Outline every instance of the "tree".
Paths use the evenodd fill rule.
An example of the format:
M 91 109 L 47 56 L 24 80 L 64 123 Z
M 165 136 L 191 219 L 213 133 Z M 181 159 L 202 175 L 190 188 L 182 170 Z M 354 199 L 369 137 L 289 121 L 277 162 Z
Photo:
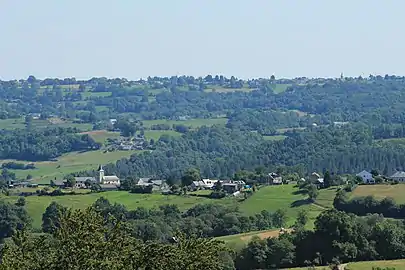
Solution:
M 31 224 L 31 220 L 25 209 L 22 207 L 15 205 L 2 201 L 0 201 L 0 240 L 12 236 L 15 231 L 16 230 L 25 228 L 29 228 Z
M 281 227 L 285 226 L 287 219 L 287 213 L 285 209 L 279 209 L 273 214 L 272 219 L 272 223 L 273 221 L 274 226 L 278 227 L 282 228 Z
M 214 186 L 214 190 L 217 191 L 221 191 L 222 189 L 222 185 L 221 181 L 217 181 Z
M 295 229 L 302 229 L 304 228 L 308 221 L 308 212 L 306 210 L 302 209 L 298 212 L 298 213 L 296 221 L 294 225 Z
M 310 184 L 309 186 L 308 184 L 307 191 L 308 195 L 310 200 L 313 201 L 315 201 L 319 194 L 319 191 L 316 185 L 314 184 Z
M 42 216 L 42 228 L 43 232 L 52 234 L 55 233 L 58 228 L 60 228 L 60 219 L 63 214 L 67 211 L 67 208 L 55 202 L 52 202 L 46 209 Z
M 10 270 L 47 269 L 51 270 L 64 269 L 103 269 L 107 270 L 120 269 L 124 270 L 137 269 L 154 269 L 158 270 L 171 269 L 175 270 L 190 269 L 204 269 L 221 270 L 233 265 L 222 259 L 224 252 L 229 252 L 224 243 L 213 239 L 186 237 L 180 233 L 176 234 L 175 243 L 148 242 L 144 243 L 136 240 L 131 236 L 126 228 L 126 224 L 116 220 L 113 216 L 109 216 L 107 220 L 99 213 L 92 208 L 84 210 L 69 210 L 61 215 L 59 226 L 53 235 L 32 236 L 25 230 L 18 231 L 11 240 L 7 242 L 2 252 L 2 260 L 1 269 Z
M 194 169 L 188 169 L 184 174 L 181 179 L 181 182 L 183 187 L 191 185 L 193 181 L 200 181 L 201 179 L 200 172 L 198 169 L 192 168 Z
M 76 183 L 75 177 L 71 175 L 69 175 L 66 179 L 66 185 L 69 187 L 74 187 Z
M 23 197 L 19 197 L 16 203 L 16 206 L 23 207 L 24 207 L 26 203 L 26 199 Z
M 372 171 L 371 169 L 371 173 L 373 177 L 375 177 L 379 175 L 379 171 L 377 169 L 373 169 Z
M 323 183 L 325 188 L 329 188 L 331 185 L 331 176 L 329 172 L 330 171 L 326 171 L 324 175 L 324 181 Z

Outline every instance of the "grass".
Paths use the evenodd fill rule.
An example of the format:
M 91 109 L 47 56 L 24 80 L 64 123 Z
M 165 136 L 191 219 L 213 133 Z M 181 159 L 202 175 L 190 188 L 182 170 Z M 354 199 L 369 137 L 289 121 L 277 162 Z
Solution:
M 137 150 L 129 151 L 117 151 L 104 153 L 101 149 L 96 151 L 91 151 L 79 153 L 75 152 L 69 153 L 62 156 L 55 162 L 48 161 L 38 162 L 34 162 L 36 169 L 28 170 L 13 170 L 18 178 L 25 178 L 29 174 L 33 176 L 33 182 L 38 183 L 47 183 L 55 178 L 60 180 L 65 175 L 71 173 L 86 170 L 96 169 L 98 165 L 114 162 L 122 158 L 127 157 L 135 153 L 142 152 Z M 0 162 L 5 162 L 4 160 Z
M 396 185 L 361 185 L 356 188 L 351 194 L 351 197 L 360 197 L 372 195 L 373 196 L 377 199 L 383 199 L 387 197 L 390 197 L 394 199 L 397 203 L 401 204 L 405 203 L 405 198 L 403 195 L 405 192 L 405 185 L 403 184 L 398 184 Z
M 179 124 L 191 127 L 192 128 L 197 128 L 203 126 L 224 125 L 227 123 L 228 119 L 226 118 L 210 118 L 208 119 L 189 119 L 184 121 L 178 120 L 147 120 L 143 121 L 144 126 L 148 128 L 149 128 L 153 125 L 162 124 L 166 124 L 170 126 L 174 125 L 175 124 L 179 125 Z
M 106 97 L 111 96 L 112 93 L 110 92 L 95 92 L 85 91 L 87 92 L 82 92 L 81 94 L 84 99 L 86 98 L 97 97 Z
M 104 130 L 96 130 L 92 131 L 84 132 L 81 134 L 87 134 L 93 138 L 96 142 L 102 143 L 104 144 L 108 138 L 116 138 L 120 137 L 120 132 L 115 132 Z
M 203 91 L 208 92 L 214 92 L 221 93 L 238 92 L 250 92 L 256 89 L 246 87 L 238 88 L 226 88 L 219 86 L 208 86 L 208 88 Z
M 263 239 L 271 237 L 278 237 L 281 230 L 277 229 L 273 229 L 269 230 L 261 231 L 256 231 L 239 234 L 223 236 L 215 238 L 218 240 L 224 241 L 227 245 L 229 247 L 237 251 L 243 249 L 249 241 L 251 241 L 253 237 L 258 237 L 261 239 Z
M 51 119 L 47 120 L 33 120 L 32 122 L 32 126 L 35 127 L 39 128 L 56 127 L 75 127 L 83 131 L 90 130 L 92 129 L 92 124 L 80 123 L 74 123 L 70 121 L 55 121 L 55 117 Z M 4 119 L 0 120 L 0 129 L 5 129 L 9 130 L 16 129 L 22 129 L 26 127 L 25 124 L 25 120 L 22 118 L 19 118 L 15 119 Z
M 280 93 L 284 92 L 287 88 L 291 86 L 291 84 L 276 84 L 273 90 L 273 92 L 277 94 Z
M 345 268 L 345 269 L 352 270 L 370 270 L 374 268 L 372 267 L 389 268 L 394 268 L 397 270 L 405 270 L 405 260 L 386 260 L 384 261 L 372 261 L 356 262 L 348 263 Z M 311 268 L 312 269 L 320 270 L 327 269 L 331 269 L 327 266 L 318 266 L 320 267 Z M 311 269 L 307 267 L 302 267 L 300 268 L 291 268 L 291 270 L 304 270 Z
M 181 133 L 171 130 L 145 130 L 144 133 L 144 135 L 147 140 L 154 139 L 155 141 L 159 140 L 160 137 L 165 134 L 168 135 L 176 137 L 178 137 L 182 135 Z
M 79 209 L 83 209 L 94 203 L 98 198 L 103 197 L 107 199 L 112 203 L 119 203 L 125 205 L 129 210 L 141 207 L 153 208 L 151 207 L 167 204 L 175 204 L 183 211 L 197 204 L 212 202 L 212 200 L 206 198 L 190 196 L 169 196 L 158 194 L 132 194 L 126 191 L 109 191 L 107 192 L 87 194 L 83 195 L 49 196 L 30 196 L 26 197 L 26 210 L 33 219 L 33 228 L 40 228 L 42 215 L 49 204 L 54 201 L 70 208 Z M 4 198 L 6 200 L 13 203 L 19 198 L 16 196 L 12 196 Z
M 263 136 L 263 137 L 265 140 L 276 141 L 284 140 L 287 136 L 281 135 L 273 135 L 269 136 Z
M 242 212 L 247 215 L 253 215 L 262 211 L 263 210 L 274 212 L 279 209 L 285 209 L 287 212 L 287 227 L 291 226 L 295 221 L 298 212 L 302 209 L 307 211 L 309 219 L 307 226 L 308 229 L 312 229 L 316 218 L 321 212 L 329 208 L 332 208 L 333 200 L 335 196 L 336 188 L 332 188 L 321 190 L 315 203 L 311 203 L 307 201 L 307 195 L 301 194 L 299 193 L 297 188 L 292 185 L 282 185 L 278 186 L 268 186 L 260 189 L 249 199 L 241 203 L 239 207 Z M 270 237 L 277 237 L 279 234 L 279 229 L 271 229 L 271 230 L 251 232 L 221 237 L 217 238 L 226 242 L 229 247 L 239 250 L 245 246 L 255 235 L 262 239 Z

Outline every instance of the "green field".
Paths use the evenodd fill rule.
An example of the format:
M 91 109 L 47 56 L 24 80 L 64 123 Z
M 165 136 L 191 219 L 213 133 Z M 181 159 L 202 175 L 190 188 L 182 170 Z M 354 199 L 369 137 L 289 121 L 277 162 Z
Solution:
M 52 197 L 50 196 L 30 196 L 26 197 L 26 208 L 29 214 L 33 219 L 33 228 L 40 228 L 42 215 L 48 205 L 53 201 L 61 204 L 67 207 L 82 209 L 88 207 L 100 197 L 104 197 L 113 203 L 117 203 L 124 204 L 129 209 L 134 209 L 140 206 L 150 208 L 156 206 L 167 204 L 176 204 L 181 210 L 185 210 L 199 203 L 203 203 L 212 202 L 212 200 L 206 198 L 190 196 L 170 196 L 158 194 L 132 194 L 126 191 L 108 191 L 108 192 L 85 194 L 86 195 L 69 195 Z M 12 196 L 4 198 L 6 200 L 14 203 L 19 198 L 16 196 Z
M 48 120 L 33 120 L 32 122 L 32 126 L 35 127 L 39 128 L 54 127 L 75 127 L 79 129 L 84 131 L 91 130 L 92 128 L 92 124 L 76 123 L 74 123 L 70 121 L 62 121 L 62 120 L 55 122 L 50 122 L 55 120 L 56 119 L 52 119 Z M 16 129 L 22 129 L 26 127 L 24 118 L 19 118 L 17 119 L 1 119 L 0 122 L 0 129 L 5 129 L 9 130 Z
M 104 97 L 111 96 L 112 93 L 110 92 L 95 92 L 85 91 L 87 92 L 82 92 L 81 94 L 84 99 L 86 98 L 97 97 Z
M 384 268 L 391 268 L 397 270 L 405 270 L 405 260 L 393 260 L 389 261 L 374 261 L 354 262 L 346 264 L 345 265 L 344 269 L 349 270 L 369 270 L 373 269 L 373 267 L 377 268 L 378 267 L 383 269 Z M 330 267 L 326 266 L 318 266 L 320 267 L 310 268 L 306 267 L 298 268 L 292 268 L 289 270 L 303 270 L 312 269 L 321 270 L 325 269 L 326 270 L 330 270 Z
M 143 121 L 144 126 L 148 128 L 149 128 L 153 125 L 162 124 L 166 124 L 170 126 L 174 125 L 182 125 L 187 126 L 193 128 L 197 128 L 203 126 L 221 125 L 225 125 L 226 124 L 228 119 L 226 118 L 211 118 L 207 119 L 189 119 L 184 121 L 178 120 L 147 120 Z
M 351 197 L 360 197 L 372 195 L 373 196 L 377 199 L 383 199 L 387 197 L 390 197 L 394 199 L 397 203 L 401 204 L 405 203 L 405 196 L 404 198 L 405 190 L 405 185 L 403 184 L 398 184 L 396 185 L 361 185 L 356 188 L 351 194 Z
M 68 207 L 79 208 L 84 208 L 90 205 L 98 198 L 103 196 L 113 202 L 117 202 L 126 205 L 129 209 L 133 209 L 139 206 L 150 207 L 166 204 L 177 204 L 182 211 L 199 203 L 219 203 L 225 205 L 238 205 L 241 212 L 246 215 L 252 215 L 259 213 L 263 210 L 267 210 L 273 212 L 279 209 L 286 209 L 288 216 L 288 225 L 292 225 L 300 208 L 308 210 L 310 221 L 309 227 L 313 226 L 313 221 L 318 214 L 325 209 L 321 206 L 307 203 L 295 205 L 293 204 L 305 200 L 307 196 L 293 193 L 298 190 L 291 185 L 284 185 L 282 186 L 270 186 L 262 188 L 256 192 L 253 196 L 242 202 L 238 202 L 235 198 L 231 197 L 218 200 L 212 200 L 204 197 L 184 196 L 175 196 L 156 194 L 133 194 L 122 191 L 111 191 L 107 192 L 82 195 L 70 195 L 54 197 L 46 196 L 31 196 L 27 197 L 27 210 L 34 220 L 34 226 L 38 228 L 42 214 L 51 201 L 56 201 Z M 242 245 L 250 239 L 244 236 L 249 235 L 256 234 L 269 236 L 275 232 L 272 230 L 265 232 L 254 232 L 247 234 L 231 236 L 223 239 L 228 241 L 231 245 Z M 11 196 L 4 199 L 13 201 L 17 200 L 18 196 Z M 332 201 L 334 196 L 329 196 Z
M 154 139 L 155 141 L 159 140 L 160 137 L 165 134 L 171 136 L 178 137 L 182 135 L 181 133 L 171 130 L 145 130 L 144 133 L 144 135 L 147 140 Z
M 96 130 L 92 131 L 85 132 L 82 134 L 87 134 L 93 138 L 96 142 L 102 143 L 104 144 L 108 138 L 112 138 L 111 139 L 120 137 L 120 132 L 113 132 L 105 130 Z
M 273 135 L 269 136 L 263 136 L 263 137 L 265 140 L 276 141 L 284 140 L 287 136 L 281 135 Z
M 291 86 L 291 84 L 276 84 L 273 91 L 275 92 L 273 93 L 278 93 L 276 94 L 284 92 L 287 88 Z
M 60 157 L 54 162 L 50 161 L 38 162 L 34 162 L 36 169 L 28 170 L 13 170 L 18 178 L 24 178 L 29 174 L 33 176 L 33 182 L 38 183 L 47 183 L 55 178 L 60 179 L 65 175 L 71 173 L 86 170 L 96 169 L 98 165 L 114 162 L 124 157 L 128 157 L 132 154 L 142 152 L 137 150 L 129 151 L 116 151 L 104 153 L 102 149 L 97 151 L 91 151 L 79 153 L 75 152 L 66 154 Z M 7 160 L 1 160 L 2 163 Z

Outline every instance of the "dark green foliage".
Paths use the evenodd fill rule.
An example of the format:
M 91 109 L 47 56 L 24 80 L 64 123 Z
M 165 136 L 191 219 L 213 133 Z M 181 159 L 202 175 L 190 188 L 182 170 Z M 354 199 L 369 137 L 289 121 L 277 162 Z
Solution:
M 405 228 L 402 223 L 386 220 L 376 215 L 366 217 L 362 218 L 332 209 L 325 211 L 318 216 L 315 222 L 315 230 L 307 231 L 301 228 L 292 233 L 284 233 L 278 238 L 272 238 L 265 240 L 256 240 L 250 243 L 241 252 L 237 258 L 236 263 L 237 269 L 273 269 L 288 268 L 300 266 L 317 265 L 337 264 L 358 261 L 401 259 L 405 258 Z
M 8 270 L 57 269 L 102 269 L 106 270 L 127 269 L 171 269 L 175 270 L 192 269 L 211 269 L 215 270 L 228 269 L 233 269 L 233 261 L 223 259 L 230 256 L 228 250 L 222 242 L 208 239 L 187 238 L 180 234 L 176 235 L 176 242 L 172 243 L 149 242 L 143 243 L 138 241 L 129 235 L 125 222 L 118 221 L 111 217 L 106 219 L 92 209 L 88 209 L 84 211 L 68 211 L 60 216 L 60 225 L 55 231 L 53 235 L 45 235 L 37 237 L 31 236 L 24 230 L 19 230 L 12 240 L 7 243 L 2 251 L 2 262 L 0 269 Z
M 79 130 L 74 129 L 52 128 L 53 129 L 33 130 L 28 131 L 24 130 L 18 130 L 8 131 L 4 130 L 0 132 L 0 158 L 9 159 L 16 159 L 36 161 L 41 160 L 48 160 L 60 156 L 61 154 L 73 151 L 92 150 L 100 148 L 100 144 L 95 142 L 91 137 L 86 134 L 82 135 L 78 135 L 74 134 Z M 13 167 L 16 165 L 10 165 Z
M 0 200 L 0 242 L 5 238 L 12 236 L 16 229 L 30 228 L 31 220 L 23 206 L 21 206 L 18 202 L 14 205 Z
M 59 227 L 60 229 L 60 219 L 63 214 L 67 211 L 67 209 L 61 205 L 55 202 L 52 202 L 46 209 L 42 217 L 42 228 L 43 232 L 54 234 Z

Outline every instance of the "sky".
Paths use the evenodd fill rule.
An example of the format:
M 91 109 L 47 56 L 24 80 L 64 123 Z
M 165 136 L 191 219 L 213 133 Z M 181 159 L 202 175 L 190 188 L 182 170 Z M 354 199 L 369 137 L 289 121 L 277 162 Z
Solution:
M 405 1 L 395 0 L 188 0 L 37 0 L 0 0 L 0 79 L 4 80 L 26 78 L 30 75 L 40 78 L 73 77 L 80 79 L 99 77 L 138 79 L 150 76 L 166 76 L 181 75 L 204 76 L 208 74 L 218 74 L 247 78 L 270 77 L 273 73 L 277 78 L 310 77 L 339 77 L 342 71 L 345 76 L 360 76 L 393 74 L 405 76 L 405 37 L 403 27 L 405 23 Z

